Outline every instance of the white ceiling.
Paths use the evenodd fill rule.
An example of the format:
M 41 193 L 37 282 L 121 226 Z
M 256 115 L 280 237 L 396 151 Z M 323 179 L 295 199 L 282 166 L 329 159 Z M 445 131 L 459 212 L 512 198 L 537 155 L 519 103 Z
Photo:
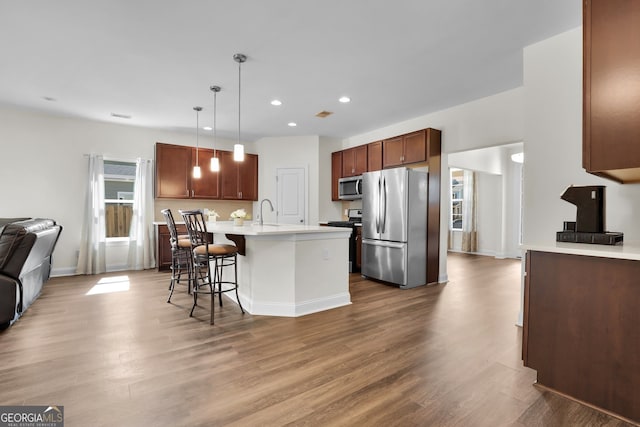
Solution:
M 54 0 L 4 1 L 0 2 L 0 103 L 101 121 L 193 132 L 195 125 L 194 105 L 202 106 L 200 125 L 212 125 L 213 98 L 209 85 L 219 85 L 217 122 L 219 136 L 237 138 L 238 121 L 238 64 L 232 59 L 235 53 L 247 54 L 248 60 L 242 66 L 242 140 L 253 140 L 262 136 L 317 135 L 345 138 L 522 85 L 522 47 L 581 25 L 581 0 L 200 0 Z M 314 117 L 322 109 L 335 113 L 326 119 Z M 353 98 L 351 104 L 340 104 L 337 99 L 344 94 Z M 133 116 L 128 120 L 111 117 L 111 112 Z M 278 97 L 284 105 L 274 108 L 269 102 Z M 286 125 L 292 120 L 299 125 L 294 129 Z

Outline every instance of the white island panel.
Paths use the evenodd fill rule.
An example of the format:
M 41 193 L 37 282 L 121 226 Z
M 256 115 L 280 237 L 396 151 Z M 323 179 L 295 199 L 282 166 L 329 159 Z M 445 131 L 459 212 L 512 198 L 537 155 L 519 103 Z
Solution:
M 348 243 L 351 230 L 344 228 L 289 225 L 253 225 L 235 226 L 225 223 L 208 223 L 208 230 L 215 233 L 215 242 L 221 242 L 226 234 L 243 235 L 245 240 L 245 256 L 238 256 L 239 294 L 244 308 L 251 314 L 295 317 L 350 304 L 348 261 Z M 233 271 L 228 268 L 225 272 L 225 278 L 229 278 Z

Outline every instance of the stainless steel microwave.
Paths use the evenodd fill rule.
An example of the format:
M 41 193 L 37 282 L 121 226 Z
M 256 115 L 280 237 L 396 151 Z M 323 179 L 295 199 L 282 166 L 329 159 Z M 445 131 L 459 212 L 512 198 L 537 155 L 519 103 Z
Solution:
M 339 194 L 339 199 L 344 200 L 353 200 L 362 198 L 362 175 L 358 176 L 341 178 L 338 180 Z

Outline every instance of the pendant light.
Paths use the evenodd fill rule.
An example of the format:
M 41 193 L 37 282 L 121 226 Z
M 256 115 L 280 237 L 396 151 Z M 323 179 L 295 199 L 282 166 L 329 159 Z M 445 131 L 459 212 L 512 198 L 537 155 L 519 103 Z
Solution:
M 237 142 L 234 146 L 233 155 L 235 161 L 244 161 L 244 147 L 241 143 L 240 135 L 241 123 L 241 64 L 246 61 L 247 57 L 243 54 L 238 53 L 234 54 L 233 58 L 238 64 L 238 129 L 238 137 Z
M 213 123 L 213 145 L 214 151 L 213 156 L 210 163 L 210 168 L 212 172 L 220 172 L 220 167 L 219 158 L 217 157 L 216 144 L 217 143 L 216 138 L 216 119 L 217 93 L 222 89 L 218 86 L 211 86 L 210 89 L 214 94 Z
M 197 179 L 201 178 L 201 169 L 199 165 L 199 152 L 198 154 L 199 148 L 199 113 L 202 109 L 202 107 L 197 106 L 192 108 L 196 111 L 196 160 L 195 164 L 193 168 L 193 178 Z

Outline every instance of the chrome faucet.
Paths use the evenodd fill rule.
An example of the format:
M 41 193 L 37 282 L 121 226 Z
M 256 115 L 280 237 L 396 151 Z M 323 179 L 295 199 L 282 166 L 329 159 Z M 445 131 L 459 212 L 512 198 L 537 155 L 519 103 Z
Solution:
M 269 203 L 271 211 L 272 213 L 274 210 L 274 208 L 272 202 L 268 199 L 264 199 L 261 201 L 260 208 L 260 222 L 259 222 L 261 226 L 264 224 L 263 217 L 263 205 L 266 200 Z

